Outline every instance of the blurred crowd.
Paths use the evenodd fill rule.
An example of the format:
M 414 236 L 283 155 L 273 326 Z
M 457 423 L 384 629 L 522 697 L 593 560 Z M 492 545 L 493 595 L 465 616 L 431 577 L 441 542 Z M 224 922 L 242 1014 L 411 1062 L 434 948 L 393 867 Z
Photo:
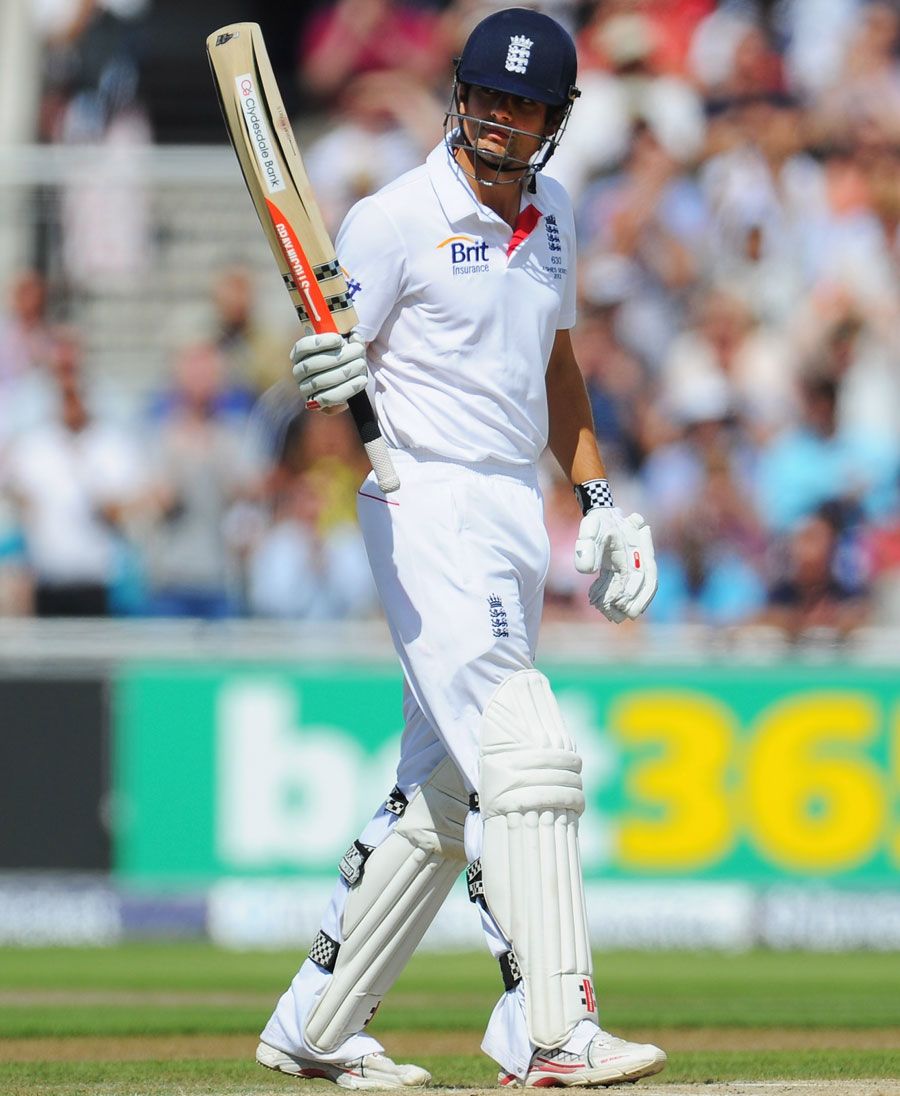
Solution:
M 552 0 L 538 6 L 570 27 L 579 48 L 581 97 L 549 172 L 564 182 L 574 200 L 579 238 L 579 320 L 574 337 L 618 504 L 642 512 L 654 527 L 661 587 L 647 620 L 732 627 L 773 623 L 793 636 L 844 635 L 862 624 L 900 624 L 900 8 L 895 0 L 595 0 L 586 4 Z M 354 516 L 354 494 L 366 466 L 348 417 L 305 413 L 289 381 L 286 345 L 260 321 L 253 277 L 237 266 L 215 281 L 210 332 L 178 353 L 167 384 L 127 423 L 116 412 L 115 377 L 96 378 L 84 360 L 84 332 L 51 321 L 41 272 L 24 270 L 9 287 L 0 323 L 0 612 L 50 615 L 143 614 L 216 618 L 237 615 L 321 620 L 374 615 L 378 610 Z M 354 201 L 417 163 L 440 137 L 454 53 L 487 7 L 479 1 L 340 0 L 309 7 L 296 30 L 296 81 L 318 122 L 305 159 L 333 230 Z M 544 470 L 552 561 L 547 588 L 548 618 L 591 619 L 585 580 L 571 565 L 579 516 L 570 487 L 549 463 Z M 51 82 L 43 138 L 74 108 Z M 126 113 L 132 130 L 140 113 L 131 98 Z

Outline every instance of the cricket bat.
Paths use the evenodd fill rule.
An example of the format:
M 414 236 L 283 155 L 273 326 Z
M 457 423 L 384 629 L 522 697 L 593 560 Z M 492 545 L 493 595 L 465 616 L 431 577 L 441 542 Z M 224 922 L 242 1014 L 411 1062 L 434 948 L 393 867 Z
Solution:
M 348 288 L 317 204 L 281 98 L 259 25 L 250 21 L 224 26 L 207 37 L 207 54 L 228 133 L 261 224 L 305 334 L 329 332 L 349 333 L 358 320 Z M 364 391 L 349 400 L 349 408 L 381 489 L 386 493 L 396 490 L 400 484 L 368 397 Z

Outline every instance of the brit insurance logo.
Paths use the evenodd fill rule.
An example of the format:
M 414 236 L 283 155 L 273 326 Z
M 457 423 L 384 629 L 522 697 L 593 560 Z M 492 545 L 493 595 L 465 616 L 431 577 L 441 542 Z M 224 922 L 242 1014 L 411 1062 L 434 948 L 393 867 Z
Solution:
M 490 263 L 488 257 L 488 245 L 483 239 L 464 235 L 456 235 L 447 238 L 436 246 L 438 250 L 448 248 L 450 257 L 451 269 L 454 276 L 470 274 L 485 273 L 490 270 Z
M 513 35 L 510 40 L 505 66 L 507 71 L 524 74 L 527 69 L 533 44 L 533 40 L 521 35 Z

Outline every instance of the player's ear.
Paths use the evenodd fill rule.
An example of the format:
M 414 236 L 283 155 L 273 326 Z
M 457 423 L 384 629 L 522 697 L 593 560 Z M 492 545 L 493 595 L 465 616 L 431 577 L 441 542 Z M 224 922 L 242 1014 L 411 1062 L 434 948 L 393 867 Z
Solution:
M 546 116 L 543 130 L 544 136 L 549 137 L 553 135 L 558 129 L 562 121 L 564 114 L 564 108 L 554 107 L 548 105 L 546 109 Z
M 470 84 L 460 83 L 457 86 L 457 102 L 460 113 L 467 113 L 466 105 L 470 88 Z

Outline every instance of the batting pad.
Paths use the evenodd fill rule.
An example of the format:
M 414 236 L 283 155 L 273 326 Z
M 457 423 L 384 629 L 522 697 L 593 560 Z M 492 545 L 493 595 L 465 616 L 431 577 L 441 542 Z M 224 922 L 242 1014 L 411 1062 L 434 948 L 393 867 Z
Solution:
M 526 1023 L 531 1041 L 541 1048 L 561 1047 L 580 1019 L 597 1019 L 579 850 L 577 840 L 578 819 L 584 809 L 580 759 L 566 730 L 546 677 L 533 669 L 514 673 L 496 690 L 483 715 L 479 790 L 483 827 L 482 867 L 485 900 L 490 913 L 512 946 L 525 986 Z
M 463 834 L 469 799 L 455 765 L 449 758 L 443 761 L 414 795 L 386 839 L 366 859 L 363 871 L 349 891 L 341 920 L 341 939 L 331 979 L 307 1016 L 303 1031 L 308 1045 L 326 1054 L 363 1028 L 408 961 L 466 863 Z

